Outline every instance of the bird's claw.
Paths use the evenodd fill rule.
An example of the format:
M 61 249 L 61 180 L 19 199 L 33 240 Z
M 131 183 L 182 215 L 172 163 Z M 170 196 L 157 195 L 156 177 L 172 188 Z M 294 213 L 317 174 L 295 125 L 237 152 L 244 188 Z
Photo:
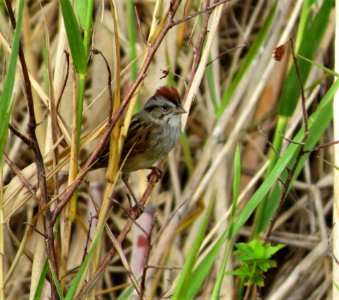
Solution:
M 144 206 L 139 204 L 140 203 L 135 203 L 135 205 L 130 208 L 130 212 L 134 213 L 134 211 L 137 215 L 141 216 L 140 215 L 144 212 L 145 208 Z
M 156 167 L 150 167 L 151 172 L 147 177 L 148 182 L 150 182 L 154 177 L 154 181 L 155 183 L 159 181 L 161 178 L 163 174 L 163 172 L 160 168 Z

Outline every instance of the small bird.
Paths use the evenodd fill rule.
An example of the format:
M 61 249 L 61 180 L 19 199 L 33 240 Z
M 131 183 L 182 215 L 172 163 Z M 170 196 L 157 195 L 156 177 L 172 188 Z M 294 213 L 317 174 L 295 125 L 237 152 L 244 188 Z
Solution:
M 170 152 L 174 148 L 178 141 L 181 129 L 181 114 L 186 113 L 182 106 L 179 94 L 175 88 L 167 86 L 163 86 L 157 90 L 153 96 L 148 99 L 143 108 L 139 113 L 133 115 L 121 155 L 120 163 L 122 171 L 122 177 L 128 188 L 130 190 L 127 182 L 129 173 L 142 169 L 151 169 L 154 171 L 160 171 L 152 165 Z M 107 166 L 108 154 L 109 147 L 107 146 L 97 163 L 93 167 L 94 169 Z

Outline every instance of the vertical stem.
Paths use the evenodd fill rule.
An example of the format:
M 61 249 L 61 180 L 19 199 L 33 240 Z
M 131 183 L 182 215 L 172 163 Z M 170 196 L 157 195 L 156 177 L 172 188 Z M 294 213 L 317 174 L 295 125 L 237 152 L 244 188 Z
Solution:
M 54 244 L 54 240 L 52 218 L 52 214 L 50 208 L 43 210 L 48 204 L 49 200 L 44 162 L 37 138 L 36 133 L 37 123 L 34 108 L 32 89 L 27 66 L 21 43 L 19 46 L 19 59 L 21 64 L 24 87 L 24 91 L 26 96 L 29 119 L 28 126 L 28 130 L 30 145 L 34 153 L 34 157 L 37 171 L 37 176 L 38 186 L 40 190 L 39 205 L 43 212 L 43 219 L 44 229 L 46 236 L 46 250 L 48 258 L 54 270 L 57 270 L 57 259 Z M 5 3 L 13 29 L 16 29 L 16 21 L 10 0 L 5 0 Z M 51 288 L 51 299 L 58 299 L 58 296 L 54 282 L 50 280 Z
M 79 150 L 81 133 L 82 116 L 83 112 L 84 96 L 85 92 L 85 88 L 86 74 L 79 74 L 78 77 L 78 86 L 77 105 L 77 119 L 76 123 L 77 129 L 77 153 Z
M 0 164 L 0 213 L 0 300 L 4 300 L 5 299 L 4 288 L 4 276 L 5 272 L 4 267 L 4 259 L 5 255 L 4 248 L 4 222 L 3 201 L 3 191 L 2 187 L 3 179 L 3 165 L 1 161 Z
M 333 278 L 332 299 L 339 299 L 339 291 L 336 285 L 339 283 L 339 267 L 334 258 L 339 258 L 339 172 L 337 168 L 333 168 L 334 176 L 334 190 L 333 213 L 333 253 L 334 257 L 333 266 Z M 334 140 L 339 140 L 339 122 L 338 118 L 339 112 L 339 93 L 337 92 L 334 97 L 333 108 L 334 135 Z M 338 72 L 339 70 L 339 25 L 338 21 L 339 9 L 339 1 L 337 0 L 336 3 L 336 14 L 337 18 L 336 22 L 335 41 L 335 71 Z M 339 165 L 339 145 L 334 145 L 334 165 Z
M 90 39 L 91 39 L 92 23 L 93 22 L 92 17 L 94 4 L 94 0 L 89 0 L 88 2 L 87 0 L 87 4 L 86 9 L 87 7 L 86 15 L 86 22 L 84 30 L 84 35 L 83 42 L 84 48 L 86 55 L 87 58 L 88 56 L 89 51 L 88 51 Z
M 136 43 L 135 22 L 135 15 L 134 4 L 134 0 L 129 0 L 128 3 L 127 7 L 128 11 L 128 24 L 127 22 L 128 28 L 129 48 L 129 58 L 131 62 L 131 80 L 132 82 L 136 79 L 138 70 L 137 67 L 136 56 L 137 58 L 136 49 Z

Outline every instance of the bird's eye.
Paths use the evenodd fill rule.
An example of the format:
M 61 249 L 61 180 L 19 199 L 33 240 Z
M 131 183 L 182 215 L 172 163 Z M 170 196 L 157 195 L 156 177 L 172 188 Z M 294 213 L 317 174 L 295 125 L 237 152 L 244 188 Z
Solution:
M 169 108 L 169 106 L 165 104 L 165 105 L 162 106 L 163 110 L 168 110 Z

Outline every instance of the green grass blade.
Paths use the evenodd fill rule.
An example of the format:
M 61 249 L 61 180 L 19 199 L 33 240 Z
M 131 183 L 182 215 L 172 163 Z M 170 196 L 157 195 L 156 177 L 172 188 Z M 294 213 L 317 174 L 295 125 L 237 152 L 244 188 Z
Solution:
M 135 0 L 128 0 L 126 4 L 127 8 L 128 19 L 127 21 L 128 43 L 128 55 L 130 63 L 130 79 L 132 83 L 136 80 L 138 72 L 137 53 L 137 47 L 136 35 L 137 37 L 136 28 Z M 142 108 L 142 104 L 140 100 L 139 98 L 135 103 L 134 112 L 139 112 Z
M 78 98 L 77 105 L 77 151 L 79 151 L 80 143 L 81 130 L 82 120 L 83 110 L 85 93 L 86 77 L 86 75 L 84 74 L 80 74 L 78 80 L 78 91 L 77 100 Z
M 24 2 L 23 0 L 20 0 L 19 4 L 19 8 L 17 21 L 13 39 L 12 51 L 10 57 L 7 73 L 4 83 L 2 93 L 0 97 L 0 158 L 0 162 L 2 165 L 2 160 L 7 140 L 8 132 L 8 126 L 10 117 L 11 105 L 13 95 L 13 91 L 15 79 L 17 61 L 20 42 L 20 34 L 22 25 L 22 21 Z
M 34 300 L 40 300 L 43 290 L 48 270 L 48 265 L 47 260 L 46 260 L 40 276 L 36 289 L 33 299 Z
M 301 43 L 302 38 L 307 29 L 312 10 L 312 6 L 315 4 L 315 0 L 305 0 L 303 4 L 303 7 L 301 13 L 298 29 L 297 35 L 295 43 L 296 50 L 297 52 L 299 48 Z
M 313 58 L 319 46 L 324 33 L 328 25 L 328 21 L 334 0 L 328 0 L 324 1 L 312 23 L 306 31 L 303 36 L 298 53 L 303 56 L 309 58 Z M 283 86 L 278 111 L 279 115 L 290 117 L 295 110 L 301 93 L 298 79 L 293 65 L 292 65 Z M 310 64 L 298 58 L 297 60 L 300 71 L 302 83 L 305 83 L 311 68 Z
M 250 48 L 244 59 L 242 64 L 238 72 L 235 77 L 225 91 L 222 98 L 221 104 L 216 113 L 217 117 L 220 117 L 233 95 L 237 87 L 244 75 L 246 73 L 250 66 L 256 58 L 268 34 L 272 24 L 275 14 L 278 1 L 276 1 L 269 14 L 261 31 L 258 35 L 255 41 Z
M 186 260 L 186 262 L 182 271 L 179 278 L 173 294 L 171 298 L 174 299 L 188 299 L 187 296 L 192 286 L 195 286 L 195 283 L 191 276 L 198 254 L 200 248 L 204 238 L 207 227 L 213 207 L 215 200 L 215 196 L 210 202 L 205 215 L 202 222 L 201 227 L 197 236 L 192 246 L 192 248 Z
M 329 17 L 333 4 L 333 0 L 324 1 L 317 14 L 307 29 L 305 23 L 309 18 L 310 11 L 307 12 L 306 9 L 310 10 L 313 8 L 312 3 L 308 0 L 303 7 L 303 17 L 299 25 L 303 30 L 303 34 L 299 30 L 300 45 L 298 50 L 297 61 L 299 68 L 302 82 L 305 83 L 312 65 L 300 57 L 311 58 L 314 56 L 320 44 L 320 41 L 328 24 Z M 273 147 L 275 151 L 271 150 L 269 154 L 270 163 L 266 173 L 266 177 L 269 176 L 278 159 L 276 153 L 281 153 L 282 137 L 287 126 L 288 119 L 294 112 L 300 97 L 300 85 L 295 70 L 295 66 L 292 65 L 283 86 L 278 111 L 279 116 L 278 121 L 278 126 L 274 132 Z M 277 206 L 278 197 L 271 203 L 268 199 L 264 200 L 258 208 L 258 211 L 255 218 L 255 223 L 254 234 L 258 234 L 264 230 L 274 211 Z M 270 197 L 277 196 L 277 191 L 272 191 Z
M 233 191 L 232 209 L 231 212 L 231 220 L 236 214 L 237 202 L 238 200 L 240 188 L 241 168 L 240 150 L 238 144 L 235 151 L 234 166 L 234 172 Z M 232 237 L 232 226 L 229 228 L 231 228 L 230 232 Z
M 135 19 L 135 11 L 134 0 L 128 0 L 127 3 L 128 22 L 127 23 L 129 47 L 128 56 L 129 54 L 129 59 L 131 63 L 131 70 L 130 68 L 131 76 L 131 82 L 134 82 L 137 76 L 138 69 L 137 62 L 136 40 Z
M 84 47 L 83 42 L 79 28 L 74 12 L 69 0 L 60 0 L 61 9 L 65 25 L 66 32 L 67 36 L 72 57 L 77 74 L 85 74 L 87 71 L 87 59 L 86 52 Z
M 58 280 L 58 278 L 53 267 L 49 261 L 48 262 L 50 271 L 51 271 L 53 281 L 56 287 L 59 298 L 59 299 L 64 300 L 64 295 L 63 297 L 62 289 Z
M 76 0 L 74 4 L 74 9 L 78 18 L 78 21 L 80 25 L 84 32 L 83 38 L 83 42 L 86 58 L 88 55 L 88 48 L 90 41 L 91 34 L 93 27 L 93 22 L 92 17 L 93 13 L 94 1 L 92 0 Z
M 239 216 L 235 225 L 235 232 L 237 232 L 250 216 L 255 208 L 262 200 L 266 196 L 270 189 L 290 164 L 293 158 L 295 158 L 297 152 L 300 146 L 296 144 L 291 144 L 286 151 L 277 162 L 273 169 L 252 197 Z M 339 86 L 339 82 L 337 79 L 332 85 L 316 110 L 308 120 L 308 124 L 310 133 L 305 147 L 312 147 L 318 142 L 322 134 L 326 129 L 333 116 L 332 115 L 332 104 L 334 95 Z M 295 141 L 300 143 L 303 139 L 304 131 L 302 128 L 299 132 L 294 140 Z M 264 223 L 266 224 L 272 218 L 268 217 L 273 215 L 274 211 L 267 211 L 265 215 L 267 219 Z M 307 157 L 302 157 L 298 167 L 300 168 Z M 270 200 L 279 201 L 279 197 Z
M 271 175 L 269 175 L 276 164 L 278 157 L 276 151 L 281 152 L 280 151 L 283 141 L 281 133 L 286 131 L 286 129 L 288 122 L 288 118 L 286 117 L 280 116 L 278 119 L 272 144 L 274 150 L 270 149 L 269 154 L 270 159 L 268 167 L 266 173 L 266 177 Z M 258 234 L 265 229 L 265 224 L 267 224 L 265 218 L 267 218 L 266 213 L 270 211 L 274 211 L 277 206 L 276 201 L 270 203 L 268 199 L 265 199 L 259 206 L 256 213 L 255 220 L 254 231 L 254 235 Z M 274 194 L 277 192 L 272 190 L 270 194 Z
M 122 292 L 117 299 L 120 300 L 127 300 L 131 299 L 132 295 L 135 291 L 135 288 L 132 284 Z M 141 275 L 138 279 L 137 277 L 137 282 L 140 283 L 141 279 Z
M 335 77 L 339 77 L 339 73 L 336 72 L 320 64 L 299 54 L 297 56 L 302 59 L 317 67 L 330 75 Z
M 218 239 L 215 245 L 211 248 L 210 252 L 206 255 L 205 259 L 201 262 L 193 272 L 191 276 L 192 280 L 196 283 L 195 284 L 190 286 L 190 289 L 186 299 L 195 299 L 198 292 L 202 284 L 202 283 L 206 278 L 211 268 L 215 262 L 221 248 L 224 244 L 227 239 L 229 231 L 230 230 L 225 230 L 225 231 Z
M 313 126 L 310 128 L 310 132 L 309 136 L 305 145 L 305 149 L 308 150 L 313 149 L 319 141 L 323 135 L 332 119 L 333 115 L 332 106 L 330 105 L 325 108 L 327 109 L 322 109 L 319 113 L 318 119 L 317 126 Z M 281 194 L 280 190 L 277 184 L 276 185 L 273 192 L 269 196 L 266 207 L 264 212 L 265 216 L 272 216 L 272 212 L 274 212 L 278 204 L 277 200 L 280 199 Z M 299 162 L 292 180 L 291 186 L 301 172 L 304 166 L 306 160 L 309 159 L 310 153 L 303 155 Z M 262 230 L 264 230 L 268 225 L 271 218 L 262 221 Z M 286 180 L 287 174 L 281 176 L 282 181 Z M 289 164 L 289 169 L 291 166 Z
M 86 272 L 87 267 L 96 248 L 96 245 L 101 239 L 102 232 L 104 228 L 105 224 L 102 225 L 100 229 L 99 227 L 98 233 L 89 250 L 77 273 L 74 278 L 70 287 L 66 295 L 65 300 L 70 300 L 74 299 L 74 297 L 79 285 L 82 278 Z
M 224 278 L 227 265 L 228 257 L 231 250 L 232 240 L 233 225 L 236 214 L 238 197 L 239 197 L 240 185 L 241 171 L 241 167 L 240 152 L 238 144 L 235 151 L 234 164 L 234 169 L 233 192 L 233 197 L 232 204 L 230 222 L 229 220 L 228 242 L 226 245 L 224 253 L 223 258 L 217 277 L 216 283 L 214 287 L 211 299 L 216 300 L 220 299 L 220 292 L 223 279 Z M 227 228 L 226 231 L 227 233 Z
M 250 217 L 258 205 L 262 201 L 284 171 L 296 154 L 300 146 L 296 144 L 291 144 L 286 151 L 278 161 L 271 173 L 264 181 L 241 212 L 236 218 L 231 236 L 233 239 L 240 229 Z M 307 142 L 308 147 L 319 139 L 319 135 L 326 129 L 332 117 L 332 107 L 334 95 L 339 87 L 339 82 L 338 80 L 333 83 L 331 87 L 312 116 L 309 119 L 308 124 L 311 133 L 316 136 Z M 192 274 L 191 278 L 195 280 L 195 285 L 191 287 L 189 294 L 189 299 L 193 298 L 198 292 L 201 284 L 208 274 L 216 259 L 220 249 L 229 235 L 229 230 L 226 230 L 219 238 L 206 257 L 206 259 L 199 264 Z M 301 130 L 294 140 L 300 142 L 303 137 L 303 130 Z M 301 160 L 300 166 L 302 166 L 302 162 Z

